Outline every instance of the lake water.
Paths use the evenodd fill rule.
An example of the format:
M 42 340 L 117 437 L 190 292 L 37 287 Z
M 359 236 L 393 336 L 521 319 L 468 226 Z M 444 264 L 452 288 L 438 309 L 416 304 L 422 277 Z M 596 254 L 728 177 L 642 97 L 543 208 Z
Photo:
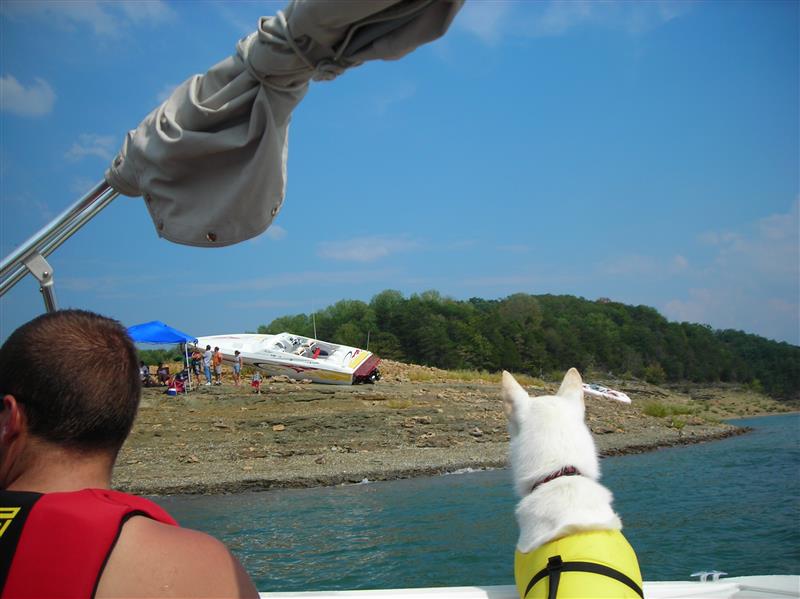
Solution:
M 499 470 L 416 479 L 304 490 L 285 490 L 222 496 L 178 496 L 154 498 L 184 526 L 203 530 L 223 540 L 240 559 L 261 591 L 286 591 L 513 584 L 513 552 L 517 533 L 509 471 Z M 736 421 L 756 429 L 751 433 L 721 441 L 602 460 L 603 481 L 615 494 L 615 508 L 624 521 L 624 532 L 637 552 L 645 580 L 687 579 L 693 571 L 719 569 L 734 575 L 761 574 L 800 574 L 800 414 Z

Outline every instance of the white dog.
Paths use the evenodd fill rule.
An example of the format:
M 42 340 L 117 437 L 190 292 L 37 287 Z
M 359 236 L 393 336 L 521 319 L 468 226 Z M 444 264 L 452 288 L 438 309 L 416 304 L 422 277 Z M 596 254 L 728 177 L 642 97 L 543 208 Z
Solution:
M 515 489 L 520 498 L 516 511 L 520 532 L 515 559 L 515 580 L 522 599 L 543 598 L 642 597 L 642 580 L 635 553 L 621 533 L 621 520 L 611 507 L 612 493 L 599 483 L 599 460 L 592 436 L 584 421 L 584 407 L 581 375 L 573 368 L 567 372 L 555 396 L 530 397 L 509 373 L 503 372 L 502 391 L 511 438 L 510 457 Z

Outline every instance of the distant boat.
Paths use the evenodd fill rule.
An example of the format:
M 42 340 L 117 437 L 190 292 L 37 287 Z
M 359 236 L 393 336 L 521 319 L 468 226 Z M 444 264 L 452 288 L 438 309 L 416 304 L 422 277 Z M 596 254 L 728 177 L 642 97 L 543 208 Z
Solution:
M 234 334 L 199 337 L 196 346 L 202 351 L 206 346 L 219 347 L 224 361 L 233 363 L 235 350 L 239 350 L 243 365 L 255 368 L 271 376 L 285 376 L 299 380 L 307 379 L 319 383 L 346 385 L 376 382 L 380 377 L 378 366 L 380 359 L 372 353 L 363 349 L 314 339 L 290 333 L 284 332 L 279 334 Z
M 625 403 L 630 404 L 631 400 L 628 395 L 620 391 L 615 390 L 596 384 L 589 384 L 583 383 L 583 389 L 584 393 L 592 396 L 616 400 Z

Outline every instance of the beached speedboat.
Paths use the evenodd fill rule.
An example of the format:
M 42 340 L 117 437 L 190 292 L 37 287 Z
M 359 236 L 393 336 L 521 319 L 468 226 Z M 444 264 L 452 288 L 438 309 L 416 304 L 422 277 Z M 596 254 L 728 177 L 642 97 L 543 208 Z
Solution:
M 234 334 L 199 337 L 196 346 L 202 350 L 207 346 L 219 347 L 224 361 L 233 363 L 235 351 L 240 351 L 243 364 L 260 370 L 271 376 L 284 375 L 297 380 L 309 379 L 313 382 L 344 385 L 363 383 L 374 383 L 379 377 L 378 365 L 381 360 L 372 353 L 362 349 L 283 332 L 279 334 Z
M 620 391 L 608 388 L 598 384 L 587 384 L 583 383 L 583 389 L 584 393 L 592 396 L 615 400 L 624 403 L 630 404 L 631 400 L 628 395 Z

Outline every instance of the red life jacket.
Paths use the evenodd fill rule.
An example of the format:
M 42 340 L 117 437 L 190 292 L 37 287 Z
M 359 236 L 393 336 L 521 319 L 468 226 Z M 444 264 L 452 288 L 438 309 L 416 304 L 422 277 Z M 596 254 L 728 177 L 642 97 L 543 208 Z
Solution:
M 48 494 L 7 491 L 0 492 L 0 598 L 47 597 L 93 597 L 105 566 L 119 536 L 123 525 L 132 516 L 143 515 L 165 524 L 178 525 L 168 513 L 151 501 L 112 490 L 85 489 L 80 491 Z

